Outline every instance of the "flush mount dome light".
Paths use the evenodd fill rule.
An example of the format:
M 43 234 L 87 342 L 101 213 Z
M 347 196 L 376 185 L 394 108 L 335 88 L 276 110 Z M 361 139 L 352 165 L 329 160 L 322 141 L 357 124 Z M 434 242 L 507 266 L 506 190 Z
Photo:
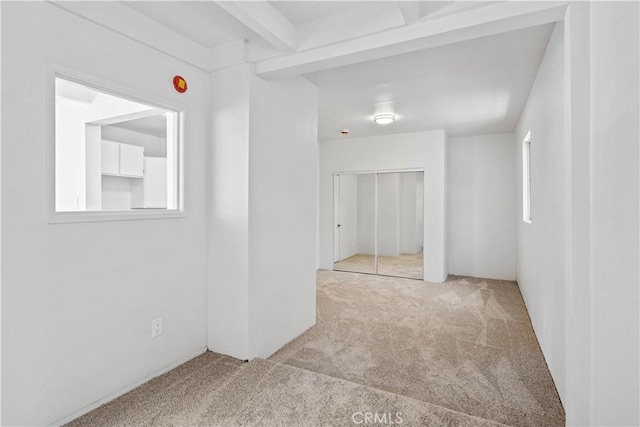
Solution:
M 374 122 L 378 124 L 389 124 L 395 121 L 396 117 L 395 115 L 391 114 L 378 114 L 373 117 Z

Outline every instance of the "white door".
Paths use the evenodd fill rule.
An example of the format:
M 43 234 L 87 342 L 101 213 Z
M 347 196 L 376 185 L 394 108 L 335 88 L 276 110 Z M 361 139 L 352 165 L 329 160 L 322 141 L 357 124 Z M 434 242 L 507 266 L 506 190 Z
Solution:
M 333 181 L 333 187 L 334 201 L 333 205 L 334 209 L 334 224 L 333 253 L 334 263 L 340 261 L 340 176 L 334 174 Z

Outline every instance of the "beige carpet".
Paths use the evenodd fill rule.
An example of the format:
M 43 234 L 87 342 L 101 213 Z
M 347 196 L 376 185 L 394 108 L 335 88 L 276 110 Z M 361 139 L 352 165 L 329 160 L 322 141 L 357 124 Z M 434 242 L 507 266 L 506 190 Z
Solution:
M 355 272 L 360 273 L 372 274 L 376 274 L 375 256 L 371 255 L 356 254 L 343 260 L 334 263 L 334 270 L 339 271 Z
M 386 417 L 386 426 L 400 414 L 402 425 L 455 426 L 493 426 L 501 423 L 517 426 L 545 426 L 564 425 L 564 413 L 515 283 L 466 278 L 452 278 L 446 284 L 431 284 L 420 281 L 347 273 L 322 271 L 318 276 L 318 324 L 267 360 L 257 359 L 247 363 L 209 352 L 161 376 L 72 422 L 70 426 L 125 426 L 204 425 L 331 426 L 354 425 L 366 416 Z
M 334 270 L 339 271 L 353 272 L 391 276 L 417 279 L 422 280 L 423 276 L 423 257 L 422 252 L 415 254 L 402 254 L 398 257 L 386 256 L 378 256 L 378 267 L 376 272 L 375 256 L 371 255 L 356 254 L 334 264 Z
M 340 272 L 320 271 L 318 277 L 318 324 L 272 356 L 272 360 L 442 406 L 461 412 L 515 426 L 564 426 L 564 411 L 534 333 L 517 285 L 513 282 L 454 277 L 444 284 L 432 284 L 420 281 Z
M 382 275 L 411 278 L 422 280 L 423 278 L 423 254 L 421 252 L 417 254 L 403 254 L 398 257 L 384 256 L 378 256 L 378 274 Z
M 377 425 L 391 425 L 389 421 L 408 426 L 426 425 L 431 426 L 468 426 L 491 427 L 499 424 L 462 414 L 440 407 L 342 380 L 258 358 L 246 364 L 208 351 L 203 355 L 68 424 L 74 427 L 119 426 L 327 426 L 352 426 L 368 417 L 386 421 Z

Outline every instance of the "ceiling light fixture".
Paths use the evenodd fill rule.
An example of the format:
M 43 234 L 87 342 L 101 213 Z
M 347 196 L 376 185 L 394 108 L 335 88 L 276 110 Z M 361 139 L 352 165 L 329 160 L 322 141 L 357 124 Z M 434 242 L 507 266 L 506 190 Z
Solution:
M 394 114 L 378 114 L 373 117 L 374 122 L 378 124 L 389 124 L 395 121 L 396 117 Z

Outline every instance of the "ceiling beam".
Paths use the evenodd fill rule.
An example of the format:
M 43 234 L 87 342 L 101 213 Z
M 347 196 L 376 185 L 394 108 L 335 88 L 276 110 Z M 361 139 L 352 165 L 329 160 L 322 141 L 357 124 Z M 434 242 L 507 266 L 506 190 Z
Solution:
M 397 1 L 395 2 L 404 20 L 405 25 L 409 25 L 414 24 L 419 22 L 421 17 L 421 3 L 417 1 L 408 1 Z
M 477 8 L 486 6 L 492 3 L 498 3 L 495 1 L 475 0 L 477 1 L 465 2 L 453 1 L 437 2 L 433 2 L 426 5 L 422 10 L 423 14 L 420 20 L 436 19 L 444 16 L 463 12 Z
M 216 1 L 216 4 L 248 28 L 256 33 L 276 48 L 285 53 L 290 53 L 296 51 L 296 36 L 295 27 L 276 9 L 266 1 Z
M 296 25 L 297 48 L 298 52 L 357 38 L 403 26 L 405 22 L 396 3 L 384 1 L 372 2 L 355 2 L 349 7 Z
M 256 74 L 264 78 L 286 77 L 328 69 L 425 49 L 549 23 L 561 21 L 564 17 L 568 2 L 503 2 L 444 17 L 394 29 L 367 36 L 284 56 L 257 62 L 255 68 Z

